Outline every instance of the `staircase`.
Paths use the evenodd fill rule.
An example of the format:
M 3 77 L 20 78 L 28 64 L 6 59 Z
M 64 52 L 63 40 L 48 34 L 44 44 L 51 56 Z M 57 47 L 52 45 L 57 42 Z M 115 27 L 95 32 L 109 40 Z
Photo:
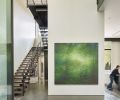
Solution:
M 40 31 L 41 33 L 42 43 L 44 51 L 47 51 L 48 49 L 48 30 L 42 29 Z
M 28 54 L 27 55 L 24 59 L 20 66 L 19 67 L 14 75 L 14 94 L 15 96 L 22 95 L 24 96 L 24 94 L 26 90 L 27 89 L 29 84 L 30 84 L 30 78 L 36 75 L 36 69 L 38 66 L 38 57 L 39 57 L 41 52 L 41 48 L 39 47 L 32 47 Z
M 47 4 L 47 0 L 27 0 L 27 6 L 30 10 L 34 17 L 34 18 L 39 25 L 40 28 L 47 28 L 48 26 L 48 9 L 47 11 L 48 7 Z

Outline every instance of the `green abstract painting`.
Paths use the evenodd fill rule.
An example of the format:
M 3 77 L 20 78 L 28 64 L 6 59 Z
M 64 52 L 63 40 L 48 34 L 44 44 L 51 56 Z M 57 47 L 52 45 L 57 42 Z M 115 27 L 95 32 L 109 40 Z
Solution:
M 55 84 L 62 85 L 60 84 L 66 85 L 64 84 L 69 85 L 77 84 L 84 85 L 94 85 L 98 84 L 98 43 L 55 43 Z

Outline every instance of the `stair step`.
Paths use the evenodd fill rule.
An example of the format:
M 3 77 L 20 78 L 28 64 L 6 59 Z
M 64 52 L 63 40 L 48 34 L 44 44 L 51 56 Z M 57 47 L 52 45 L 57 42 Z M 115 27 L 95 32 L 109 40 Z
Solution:
M 14 82 L 18 82 L 16 81 L 21 82 L 24 80 L 26 83 L 28 80 L 29 79 L 18 78 L 14 78 Z
M 17 71 L 21 72 L 19 71 L 24 72 L 26 72 L 30 69 L 28 68 L 29 69 L 23 68 L 25 69 L 18 68 Z
M 33 50 L 32 50 L 26 55 L 33 54 Z
M 23 76 L 14 76 L 14 79 L 23 79 Z
M 14 83 L 16 81 L 22 81 L 24 79 L 14 79 Z
M 15 73 L 15 76 L 22 76 L 26 73 Z
M 28 71 L 30 69 L 28 68 L 29 69 L 23 68 L 21 70 L 20 66 L 17 71 Z
M 22 64 L 30 64 L 31 62 L 32 61 L 29 62 L 23 61 Z
M 21 87 L 23 86 L 15 85 L 13 86 L 16 87 Z
M 23 87 L 23 83 L 14 83 L 14 87 Z M 27 88 L 28 86 L 29 85 L 24 83 L 24 88 Z
M 31 63 L 32 62 L 22 62 L 21 66 L 22 65 L 26 65 L 29 66 Z
M 23 84 L 19 83 L 14 83 L 15 88 L 16 87 L 23 86 Z
M 18 80 L 16 79 L 20 80 L 23 80 L 23 79 L 24 78 L 14 78 L 14 80 Z M 24 79 L 24 80 L 30 80 L 30 78 L 28 77 Z
M 20 81 L 14 81 L 14 83 L 21 83 L 22 84 L 24 82 Z
M 22 65 L 26 65 L 26 66 L 30 64 L 31 63 L 27 64 L 29 63 L 23 63 L 20 65 L 24 66 Z
M 14 80 L 14 83 L 23 83 L 22 80 Z M 29 81 L 27 80 L 25 80 L 24 83 L 29 83 Z
M 29 69 L 19 69 L 18 68 L 17 73 L 28 73 L 29 71 Z
M 26 55 L 33 54 L 32 50 Z
M 26 69 L 30 67 L 27 65 L 22 65 L 18 68 L 26 68 Z
M 25 60 L 31 60 L 31 58 L 30 57 L 26 57 L 26 58 L 23 59 Z
M 14 74 L 17 74 L 22 73 L 23 74 L 28 72 L 22 72 L 18 71 Z
M 22 64 L 18 67 L 21 68 L 27 68 L 31 65 L 25 64 L 23 64 L 22 66 Z
M 25 68 L 30 66 L 27 64 L 21 64 L 20 67 L 24 67 Z
M 19 70 L 18 68 L 17 72 L 22 73 L 27 73 L 29 71 L 27 70 Z
M 19 67 L 19 70 L 29 70 L 29 68 Z
M 18 89 L 21 90 L 23 90 L 23 87 L 21 86 L 17 87 L 13 87 L 15 88 L 13 89 L 18 91 Z
M 23 76 L 15 76 L 14 79 L 23 79 Z M 27 77 L 26 75 L 25 79 L 29 79 L 28 75 Z
M 28 65 L 26 64 L 21 64 L 20 66 L 24 67 L 28 67 Z
M 14 75 L 18 77 L 23 77 L 23 75 L 22 73 L 18 73 Z M 25 75 L 24 73 L 25 76 L 30 77 L 30 73 L 26 73 Z
M 30 54 L 25 57 L 30 58 L 31 58 L 35 55 L 32 54 Z
M 26 59 L 26 58 L 22 61 L 31 61 L 31 59 L 29 58 Z
M 20 95 L 24 96 L 25 91 L 14 91 L 14 96 L 19 96 Z
M 14 94 L 23 94 L 23 91 L 14 91 Z
M 30 73 L 31 72 L 26 72 L 28 73 L 16 73 L 15 76 L 23 76 L 24 75 L 29 77 Z
M 33 57 L 33 55 L 27 55 L 27 57 Z
M 31 60 L 32 58 L 33 57 L 28 57 L 28 56 L 23 59 L 25 60 Z

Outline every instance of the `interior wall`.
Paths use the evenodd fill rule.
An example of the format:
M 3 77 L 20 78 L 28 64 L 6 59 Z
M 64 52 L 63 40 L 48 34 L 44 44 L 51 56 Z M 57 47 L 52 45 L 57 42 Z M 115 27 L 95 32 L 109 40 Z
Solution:
M 105 21 L 104 19 L 105 29 L 105 37 L 118 37 L 116 38 L 120 37 L 120 20 L 119 22 L 120 18 L 120 11 L 119 13 L 120 5 L 120 0 L 105 0 L 105 6 L 104 11 L 105 17 L 104 15 Z
M 116 65 L 120 65 L 120 42 L 112 42 L 112 60 L 111 58 L 112 62 L 112 69 L 116 67 Z
M 103 95 L 104 93 L 104 69 L 103 52 L 104 29 L 103 17 L 103 13 L 97 12 L 97 7 L 96 0 L 49 0 L 48 3 L 49 6 L 48 7 L 49 12 L 48 13 L 48 21 L 49 35 L 48 52 L 49 50 L 48 57 L 48 95 Z M 99 43 L 99 68 L 99 78 L 98 76 L 99 81 L 98 85 L 55 85 L 54 82 L 55 78 L 54 77 L 54 67 L 55 69 L 54 62 L 54 43 Z
M 29 51 L 33 45 L 35 36 L 35 21 L 30 11 L 29 12 L 29 8 L 27 8 L 27 0 L 14 0 L 14 73 L 20 65 L 22 61 Z

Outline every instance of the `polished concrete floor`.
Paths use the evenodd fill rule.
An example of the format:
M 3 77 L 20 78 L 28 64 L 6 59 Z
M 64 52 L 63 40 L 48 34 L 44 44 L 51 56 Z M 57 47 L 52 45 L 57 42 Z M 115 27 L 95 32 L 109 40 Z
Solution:
M 31 84 L 29 87 L 29 88 L 25 94 L 25 96 L 19 97 L 15 97 L 15 100 L 120 100 L 120 91 L 119 93 L 116 89 L 113 91 L 108 91 L 106 88 L 105 92 L 105 96 L 104 97 L 102 96 L 48 96 L 48 90 L 47 85 L 37 84 Z

